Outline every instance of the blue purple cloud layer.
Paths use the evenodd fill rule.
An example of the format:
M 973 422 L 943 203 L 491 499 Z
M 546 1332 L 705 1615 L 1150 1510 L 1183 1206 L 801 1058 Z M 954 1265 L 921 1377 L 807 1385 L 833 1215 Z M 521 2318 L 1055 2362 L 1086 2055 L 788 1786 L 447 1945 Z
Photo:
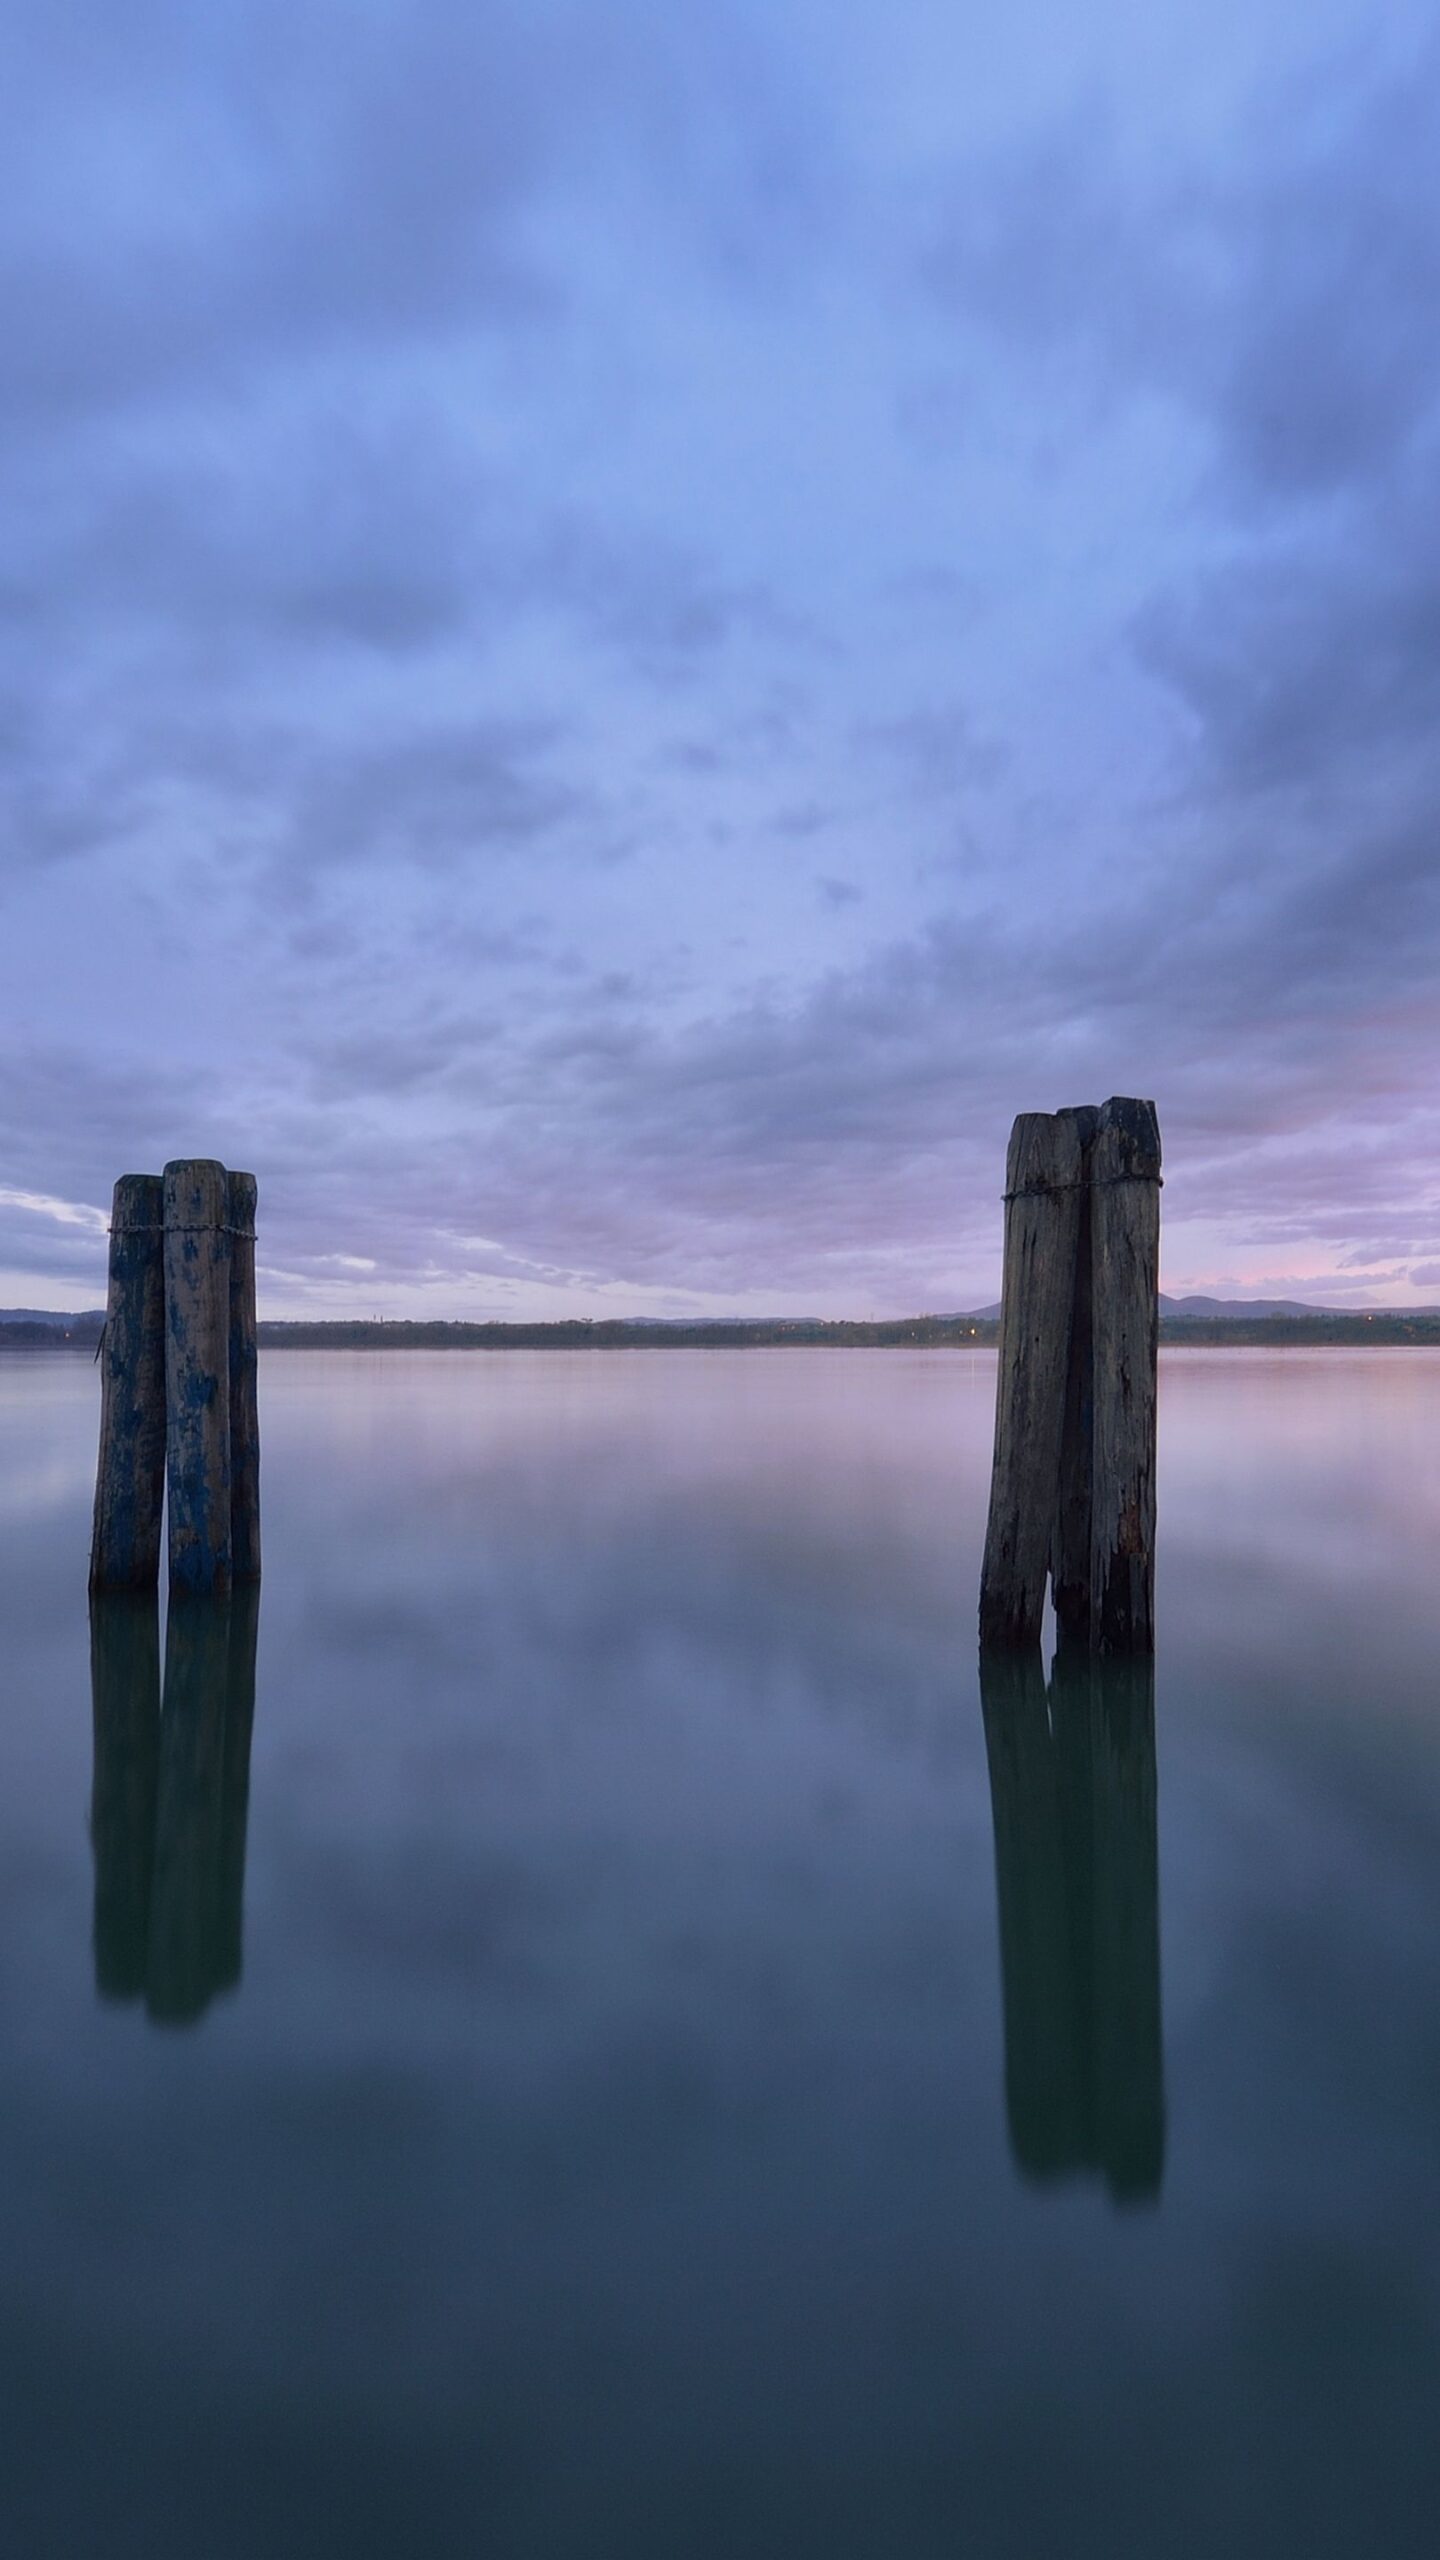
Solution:
M 1167 1134 L 1167 1283 L 1370 1301 L 1437 1290 L 1436 978 L 1440 944 L 1440 161 L 1440 54 L 1429 9 L 1289 8 L 1018 5 L 999 27 L 938 1 L 699 5 L 246 0 L 245 6 L 19 0 L 0 34 L 7 201 L 0 283 L 0 1302 L 93 1304 L 113 1175 L 206 1151 L 260 1173 L 267 1310 L 488 1313 L 956 1307 L 995 1293 L 1000 1172 L 1011 1114 L 1121 1090 L 1155 1094 Z

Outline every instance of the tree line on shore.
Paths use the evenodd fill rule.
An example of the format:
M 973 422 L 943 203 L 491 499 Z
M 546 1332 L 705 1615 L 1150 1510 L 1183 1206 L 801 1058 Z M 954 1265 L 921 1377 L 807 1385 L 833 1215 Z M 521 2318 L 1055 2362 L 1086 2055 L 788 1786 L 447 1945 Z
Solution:
M 258 1342 L 266 1349 L 445 1350 L 745 1349 L 768 1347 L 916 1347 L 973 1349 L 996 1346 L 999 1320 L 979 1314 L 867 1321 L 806 1319 L 658 1322 L 641 1319 L 581 1320 L 524 1323 L 389 1319 L 261 1321 Z M 1216 1317 L 1160 1316 L 1159 1341 L 1168 1347 L 1440 1346 L 1440 1309 Z M 96 1349 L 104 1318 L 92 1311 L 70 1319 L 0 1318 L 0 1347 Z

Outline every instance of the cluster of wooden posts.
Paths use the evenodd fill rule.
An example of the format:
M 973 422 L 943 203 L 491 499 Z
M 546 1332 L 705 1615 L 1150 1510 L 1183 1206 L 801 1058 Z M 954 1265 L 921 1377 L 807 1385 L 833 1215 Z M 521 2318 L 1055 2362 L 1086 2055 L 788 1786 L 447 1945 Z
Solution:
M 92 1590 L 146 1590 L 156 1586 L 166 1494 L 171 1592 L 220 1593 L 260 1577 L 260 1550 L 255 1279 L 256 1179 L 207 1159 L 167 1164 L 163 1175 L 123 1175 L 114 1189 L 106 1324 L 101 1346 L 102 1416 L 90 1573 Z
M 994 1458 L 980 1602 L 981 1645 L 990 1649 L 1036 1646 L 1049 1579 L 1061 1643 L 1106 1655 L 1153 1651 L 1160 1134 L 1152 1102 L 1116 1097 L 1104 1104 L 1018 1117 L 1007 1158 L 1004 1270 Z M 100 1448 L 89 1581 L 96 1591 L 155 1587 L 166 1494 L 171 1590 L 219 1593 L 260 1576 L 254 1177 L 199 1158 L 116 1181 L 112 1216 Z
M 982 1648 L 1036 1647 L 1049 1576 L 1060 1644 L 1108 1656 L 1153 1652 L 1160 1135 L 1153 1102 L 1114 1097 L 1104 1104 L 1016 1118 L 1007 1161 L 1004 1268 L 994 1459 L 980 1602 Z

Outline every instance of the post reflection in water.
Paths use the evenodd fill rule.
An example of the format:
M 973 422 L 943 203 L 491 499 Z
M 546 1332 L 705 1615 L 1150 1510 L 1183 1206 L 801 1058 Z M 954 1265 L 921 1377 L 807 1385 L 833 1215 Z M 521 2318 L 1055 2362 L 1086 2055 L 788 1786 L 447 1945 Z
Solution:
M 1095 2171 L 1118 2202 L 1157 2197 L 1162 2183 L 1165 2142 L 1152 1662 L 1110 1662 L 1061 1652 L 1048 1691 L 1039 1654 L 981 1658 L 981 1688 L 994 1825 L 1010 2139 L 1017 2166 L 1037 2182 Z
M 97 1993 L 105 2000 L 143 2000 L 153 2021 L 190 2024 L 241 1978 L 243 1884 L 259 1594 L 252 1585 L 226 1598 L 172 1598 L 167 1619 L 162 1700 L 156 1595 L 94 1593 L 91 1598 L 91 1656 L 94 1747 L 91 1822 L 94 1863 L 94 1948 Z

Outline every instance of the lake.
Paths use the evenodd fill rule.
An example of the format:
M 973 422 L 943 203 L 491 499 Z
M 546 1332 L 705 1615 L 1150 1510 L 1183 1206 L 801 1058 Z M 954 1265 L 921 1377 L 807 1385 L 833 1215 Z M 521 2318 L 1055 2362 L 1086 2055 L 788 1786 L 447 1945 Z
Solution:
M 0 1895 L 0 2322 L 3 2546 L 20 2560 L 380 2560 L 1037 2560 L 1384 2559 L 1433 2550 L 1440 2462 L 1440 1357 L 1421 1351 L 1164 1354 L 1155 1678 L 978 1681 L 974 1627 L 994 1396 L 993 1354 L 885 1351 L 261 1355 L 266 1573 L 260 1605 L 157 1628 L 143 1607 L 86 1615 L 99 1373 L 75 1354 L 0 1355 Z

